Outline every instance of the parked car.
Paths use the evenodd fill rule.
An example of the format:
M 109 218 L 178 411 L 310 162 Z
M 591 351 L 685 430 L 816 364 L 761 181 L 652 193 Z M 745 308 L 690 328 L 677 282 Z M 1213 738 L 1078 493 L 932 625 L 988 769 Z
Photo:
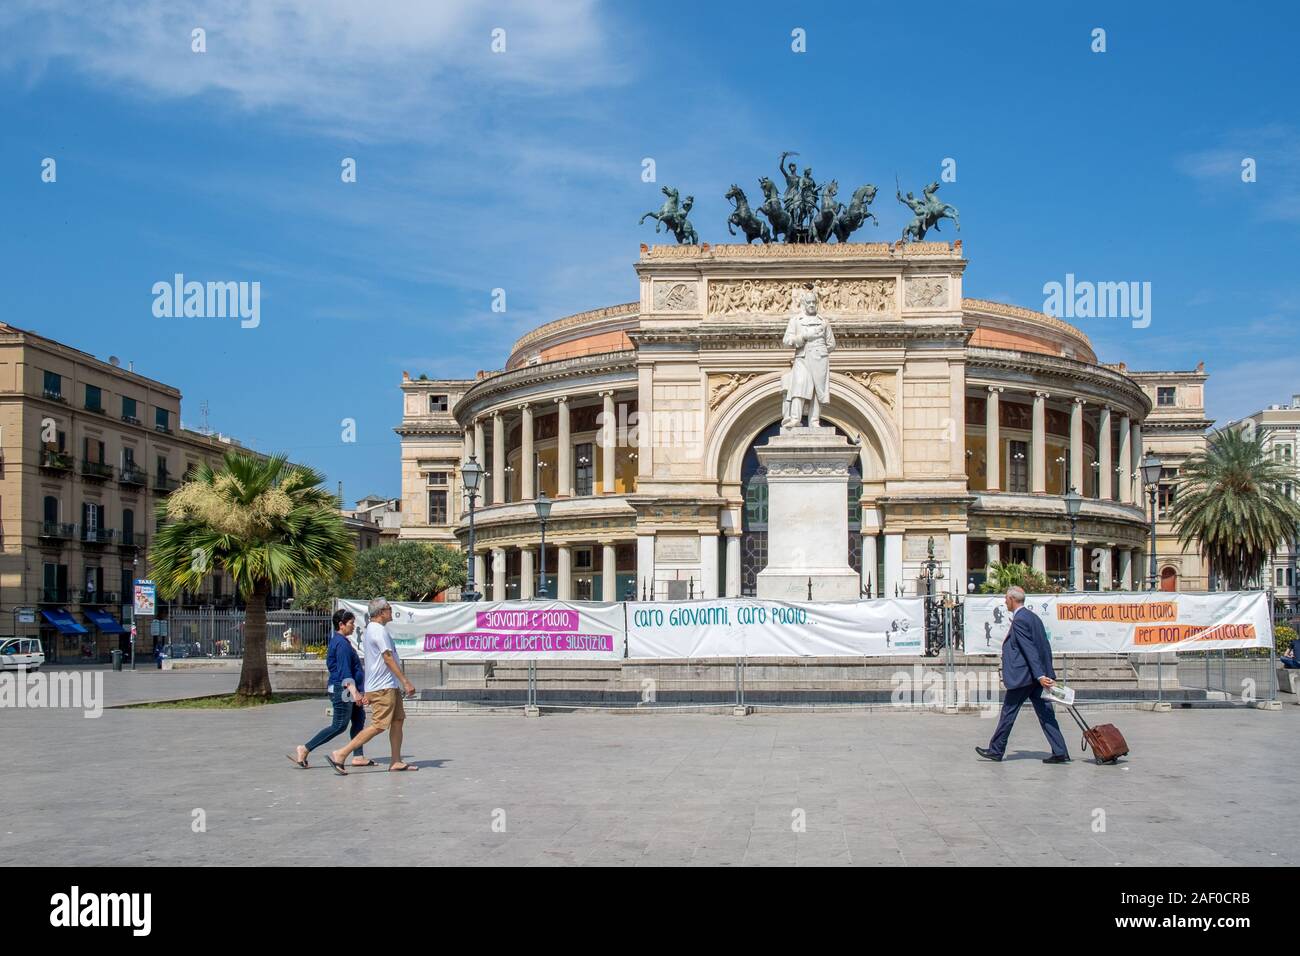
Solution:
M 166 644 L 161 647 L 160 654 L 163 659 L 179 659 L 207 657 L 198 643 L 178 643 L 174 644 Z
M 45 663 L 45 657 L 40 640 L 32 638 L 9 638 L 0 640 L 0 669 L 14 669 L 25 668 L 31 671 L 38 670 L 41 665 Z

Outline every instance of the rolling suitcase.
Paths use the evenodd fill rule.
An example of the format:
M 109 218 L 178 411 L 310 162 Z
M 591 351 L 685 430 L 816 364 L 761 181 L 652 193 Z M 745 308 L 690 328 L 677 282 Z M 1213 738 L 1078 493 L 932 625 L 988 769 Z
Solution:
M 1114 724 L 1103 724 L 1092 728 L 1085 722 L 1073 704 L 1066 707 L 1084 732 L 1080 747 L 1085 751 L 1091 747 L 1096 763 L 1116 763 L 1120 757 L 1128 755 L 1129 748 L 1123 735 Z

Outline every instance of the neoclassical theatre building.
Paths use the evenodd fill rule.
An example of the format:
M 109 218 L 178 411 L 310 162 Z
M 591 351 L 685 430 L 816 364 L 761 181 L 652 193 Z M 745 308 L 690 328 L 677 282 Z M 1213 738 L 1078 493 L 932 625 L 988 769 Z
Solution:
M 1064 584 L 1069 568 L 1070 527 L 1062 495 L 1073 486 L 1085 497 L 1076 525 L 1076 588 L 1093 590 L 1141 588 L 1146 577 L 1147 515 L 1139 470 L 1144 424 L 1157 405 L 1155 391 L 1193 410 L 1203 407 L 1202 372 L 1150 374 L 1099 363 L 1086 334 L 1063 321 L 1029 309 L 962 297 L 965 260 L 960 242 L 641 246 L 638 300 L 557 319 L 522 336 L 500 370 L 454 381 L 402 377 L 403 537 L 468 545 L 468 520 L 458 463 L 472 453 L 487 471 L 475 515 L 475 578 L 488 600 L 527 599 L 536 592 L 541 529 L 534 501 L 541 492 L 554 502 L 546 528 L 547 593 L 570 599 L 675 599 L 752 595 L 768 557 L 767 482 L 754 449 L 778 432 L 792 351 L 781 340 L 798 294 L 811 282 L 834 333 L 829 401 L 820 417 L 861 448 L 848 482 L 846 560 L 860 574 L 863 595 L 916 594 L 932 540 L 943 591 L 966 591 L 979 584 L 992 561 L 1024 561 Z M 1182 554 L 1178 569 L 1187 574 L 1195 559 Z

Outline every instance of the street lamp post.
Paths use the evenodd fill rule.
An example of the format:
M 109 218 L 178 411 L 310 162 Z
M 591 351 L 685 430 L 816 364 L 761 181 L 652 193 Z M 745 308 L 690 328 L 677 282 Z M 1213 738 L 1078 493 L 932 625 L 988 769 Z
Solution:
M 1148 582 L 1148 590 L 1156 591 L 1158 580 L 1156 545 L 1156 518 L 1158 486 L 1162 468 L 1162 460 L 1155 453 L 1148 452 L 1141 462 L 1140 467 L 1141 474 L 1150 502 L 1150 548 Z
M 551 500 L 542 491 L 535 500 L 535 509 L 540 522 L 541 531 L 539 585 L 537 591 L 537 596 L 542 599 L 548 598 L 546 583 L 546 566 L 545 529 L 552 505 Z
M 1070 540 L 1068 565 L 1069 571 L 1068 590 L 1072 592 L 1076 590 L 1076 563 L 1075 559 L 1077 519 L 1081 508 L 1082 496 L 1072 487 L 1064 496 L 1065 508 L 1070 524 Z
M 470 458 L 461 464 L 462 480 L 469 503 L 469 546 L 467 556 L 467 588 L 462 594 L 462 600 L 472 602 L 480 600 L 481 596 L 475 589 L 475 572 L 474 565 L 475 543 L 474 507 L 483 473 L 482 467 L 477 461 L 475 455 L 471 454 Z

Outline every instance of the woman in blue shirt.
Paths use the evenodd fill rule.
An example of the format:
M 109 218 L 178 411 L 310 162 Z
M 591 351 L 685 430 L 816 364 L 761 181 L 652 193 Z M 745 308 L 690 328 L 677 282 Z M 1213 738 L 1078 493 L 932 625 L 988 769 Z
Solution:
M 298 745 L 295 754 L 286 756 L 294 763 L 303 768 L 309 768 L 307 758 L 310 752 L 338 735 L 351 724 L 351 737 L 355 738 L 362 729 L 365 721 L 364 669 L 349 638 L 355 628 L 355 616 L 347 610 L 338 610 L 333 616 L 334 633 L 329 642 L 326 659 L 329 677 L 329 690 L 333 716 L 331 725 L 317 733 L 306 745 Z M 366 758 L 359 747 L 353 755 L 351 766 L 375 766 L 374 761 Z

